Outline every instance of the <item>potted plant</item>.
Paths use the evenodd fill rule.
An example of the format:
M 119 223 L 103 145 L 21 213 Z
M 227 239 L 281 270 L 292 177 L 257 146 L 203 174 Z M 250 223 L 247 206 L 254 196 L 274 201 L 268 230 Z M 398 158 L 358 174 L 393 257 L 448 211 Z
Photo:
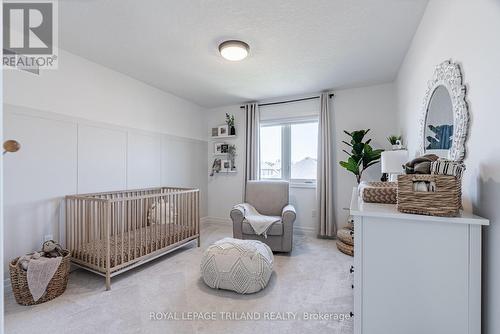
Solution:
M 228 148 L 228 157 L 231 163 L 231 171 L 236 170 L 235 162 L 236 152 L 236 146 L 234 145 L 229 145 Z
M 380 162 L 381 153 L 385 150 L 381 149 L 374 149 L 369 145 L 372 139 L 369 139 L 365 142 L 363 142 L 364 137 L 371 129 L 366 130 L 359 130 L 351 132 L 344 130 L 345 133 L 351 138 L 350 142 L 342 141 L 345 144 L 351 147 L 351 152 L 344 150 L 342 151 L 349 155 L 347 161 L 340 161 L 339 164 L 347 170 L 355 175 L 358 184 L 360 183 L 363 172 L 369 167 Z
M 234 124 L 235 118 L 234 120 L 234 115 L 229 115 L 231 114 L 226 113 L 226 124 L 228 125 L 229 129 L 230 135 L 235 135 L 235 129 Z
M 392 146 L 392 149 L 395 150 L 401 149 L 401 145 L 402 143 L 401 138 L 402 138 L 401 136 L 391 135 L 388 137 L 387 138 L 388 140 Z

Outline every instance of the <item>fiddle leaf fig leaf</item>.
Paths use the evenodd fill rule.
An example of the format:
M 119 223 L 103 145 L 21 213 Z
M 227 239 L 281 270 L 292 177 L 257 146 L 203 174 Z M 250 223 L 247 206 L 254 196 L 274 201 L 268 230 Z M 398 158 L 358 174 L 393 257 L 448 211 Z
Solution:
M 351 148 L 351 152 L 343 150 L 349 157 L 348 157 L 347 161 L 340 161 L 339 164 L 348 171 L 354 174 L 358 183 L 360 182 L 363 171 L 367 168 L 380 162 L 380 158 L 383 151 L 382 149 L 373 149 L 370 145 L 372 139 L 367 139 L 364 143 L 363 140 L 370 129 L 366 130 L 358 130 L 350 132 L 344 130 L 344 133 L 351 137 L 350 142 L 344 141 L 341 142 Z

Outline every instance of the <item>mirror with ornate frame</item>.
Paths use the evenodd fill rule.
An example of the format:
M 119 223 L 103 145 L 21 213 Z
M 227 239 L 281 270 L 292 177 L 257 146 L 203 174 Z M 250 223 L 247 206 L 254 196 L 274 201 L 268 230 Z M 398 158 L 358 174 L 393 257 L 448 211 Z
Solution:
M 467 139 L 469 123 L 469 115 L 468 106 L 466 100 L 466 88 L 463 84 L 461 70 L 459 65 L 450 61 L 446 61 L 436 66 L 433 78 L 429 81 L 427 91 L 425 95 L 419 127 L 419 142 L 420 152 L 425 153 L 433 153 L 441 157 L 457 161 L 462 161 L 465 157 L 465 144 Z

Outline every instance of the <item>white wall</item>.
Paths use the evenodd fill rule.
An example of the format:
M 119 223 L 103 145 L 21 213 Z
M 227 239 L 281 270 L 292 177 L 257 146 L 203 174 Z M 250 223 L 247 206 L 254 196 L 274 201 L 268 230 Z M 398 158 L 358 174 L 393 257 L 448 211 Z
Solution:
M 156 89 L 99 65 L 62 51 L 58 70 L 42 71 L 41 77 L 19 71 L 5 71 L 4 94 L 4 137 L 18 140 L 23 145 L 19 152 L 6 156 L 4 173 L 5 263 L 12 258 L 39 249 L 45 235 L 51 235 L 58 240 L 63 240 L 63 196 L 69 194 L 151 187 L 163 185 L 198 187 L 201 193 L 200 213 L 203 217 L 207 214 L 206 125 L 205 110 L 194 104 Z
M 204 109 L 200 106 L 131 78 L 127 76 L 60 49 L 59 60 L 59 68 L 55 70 L 42 70 L 40 76 L 17 70 L 4 70 L 4 103 L 32 108 L 117 125 L 178 136 L 205 140 L 206 123 Z
M 245 159 L 244 140 L 244 114 L 242 109 L 237 105 L 212 109 L 208 110 L 208 128 L 204 131 L 208 138 L 211 134 L 211 128 L 225 124 L 225 113 L 233 114 L 235 117 L 236 138 L 224 140 L 229 144 L 236 145 L 237 156 L 235 157 L 236 173 L 218 174 L 208 178 L 208 217 L 225 221 L 229 220 L 229 213 L 232 207 L 242 201 L 242 192 L 244 179 L 243 168 Z M 214 159 L 213 155 L 215 142 L 222 142 L 218 139 L 216 140 L 210 140 L 207 149 L 208 158 L 207 167 L 207 174 L 211 167 Z
M 240 109 L 240 105 L 209 109 L 208 129 L 225 123 L 225 113 L 235 114 L 236 139 L 225 140 L 231 144 L 235 144 L 237 149 L 236 165 L 238 169 L 238 173 L 222 174 L 218 174 L 208 179 L 208 213 L 209 219 L 228 224 L 230 224 L 229 214 L 231 209 L 234 205 L 242 202 L 244 178 L 243 170 L 245 157 L 244 142 L 244 111 Z M 296 206 L 298 215 L 296 223 L 296 227 L 305 231 L 315 231 L 316 227 L 312 219 L 312 210 L 315 210 L 315 188 L 291 188 L 290 190 L 290 202 Z M 213 160 L 213 143 L 220 140 L 211 140 L 208 149 L 208 166 L 211 167 Z
M 338 161 L 343 160 L 346 156 L 342 151 L 344 145 L 340 142 L 346 138 L 342 130 L 372 129 L 368 136 L 373 139 L 373 146 L 379 148 L 390 148 L 386 137 L 397 132 L 395 87 L 392 83 L 361 88 L 336 91 L 332 101 L 334 138 L 335 198 L 335 206 L 337 221 L 340 226 L 344 225 L 347 219 L 348 211 L 342 209 L 349 207 L 352 189 L 356 184 L 355 177 L 340 167 Z M 208 197 L 208 216 L 217 220 L 228 221 L 230 211 L 233 205 L 239 203 L 242 199 L 244 177 L 242 171 L 244 160 L 244 111 L 237 105 L 209 110 L 208 128 L 223 124 L 226 112 L 235 115 L 238 138 L 229 141 L 237 145 L 237 165 L 240 169 L 237 174 L 209 176 Z M 296 227 L 308 231 L 317 231 L 316 218 L 312 216 L 316 207 L 316 188 L 297 188 L 291 187 L 290 192 L 290 202 L 296 206 L 298 215 Z M 279 105 L 275 108 L 269 107 L 262 108 L 264 113 L 264 117 L 269 119 L 278 117 L 281 112 L 285 117 L 298 116 L 298 110 L 307 110 L 307 116 L 316 113 L 315 108 L 320 108 L 317 99 L 306 102 Z M 370 167 L 363 179 L 368 180 L 380 180 L 380 165 Z M 213 147 L 209 145 L 208 151 L 210 167 L 213 160 Z M 279 100 L 303 97 L 285 97 Z
M 334 176 L 335 192 L 335 205 L 337 222 L 340 228 L 347 222 L 348 211 L 353 187 L 357 185 L 354 175 L 342 168 L 338 162 L 347 159 L 347 155 L 342 150 L 348 148 L 340 141 L 349 139 L 343 130 L 350 131 L 364 129 L 371 129 L 365 138 L 372 138 L 371 144 L 373 148 L 390 149 L 390 145 L 386 138 L 392 134 L 397 134 L 397 111 L 395 85 L 387 84 L 335 91 L 332 106 L 334 114 L 333 122 L 335 155 L 335 172 Z M 365 171 L 362 180 L 377 181 L 381 178 L 380 164 L 376 164 Z
M 3 154 L 0 158 L 0 259 L 3 259 L 4 239 L 4 222 L 3 215 L 4 217 L 3 201 L 4 197 L 3 192 Z M 0 308 L 0 327 L 3 331 L 4 325 L 4 303 L 1 303 Z M 0 117 L 0 142 L 3 143 L 3 121 L 2 117 Z M 0 96 L 0 116 L 3 115 L 3 93 Z M 4 92 L 3 91 L 3 69 L 0 73 L 0 91 Z M 3 46 L 3 25 L 0 25 L 0 42 Z M 4 293 L 4 288 L 3 284 L 0 284 L 0 297 L 3 301 Z M 0 277 L 4 277 L 4 267 L 0 265 Z M 1 18 L 3 16 L 3 6 L 1 6 L 0 11 Z M 0 54 L 3 60 L 3 48 Z
M 468 92 L 468 98 L 472 118 L 465 162 L 467 166 L 463 187 L 466 209 L 472 208 L 475 213 L 490 219 L 491 225 L 483 230 L 483 333 L 491 334 L 500 332 L 500 266 L 499 256 L 500 252 L 500 208 L 498 204 L 500 196 L 500 144 L 496 138 L 500 121 L 500 102 L 498 98 L 500 90 L 500 69 L 497 64 L 500 57 L 500 43 L 498 43 L 498 33 L 500 29 L 500 0 L 478 0 L 474 1 L 458 0 L 452 2 L 444 0 L 431 0 L 397 77 L 398 100 L 400 112 L 400 124 L 407 139 L 411 152 L 417 151 L 417 123 L 427 83 L 433 73 L 434 66 L 448 59 L 460 62 Z

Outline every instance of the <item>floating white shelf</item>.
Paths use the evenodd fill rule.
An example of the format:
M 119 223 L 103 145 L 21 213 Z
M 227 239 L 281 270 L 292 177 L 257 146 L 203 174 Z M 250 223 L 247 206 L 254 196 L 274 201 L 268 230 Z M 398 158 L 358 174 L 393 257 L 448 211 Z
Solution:
M 237 173 L 237 170 L 222 170 L 217 173 L 216 171 L 214 174 L 214 176 L 222 174 L 232 174 Z M 209 173 L 211 173 L 211 170 L 209 170 Z
M 209 138 L 214 139 L 228 139 L 235 138 L 238 136 L 236 135 L 228 135 L 224 136 L 212 136 Z

